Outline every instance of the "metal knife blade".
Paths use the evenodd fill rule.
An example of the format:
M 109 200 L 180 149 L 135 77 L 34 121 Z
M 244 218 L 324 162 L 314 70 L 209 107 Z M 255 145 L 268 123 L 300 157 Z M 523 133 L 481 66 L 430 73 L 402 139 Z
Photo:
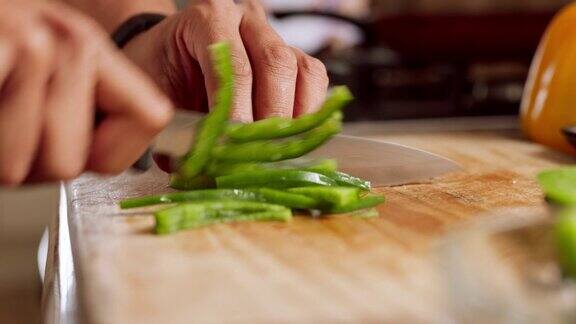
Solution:
M 370 181 L 374 187 L 404 184 L 424 181 L 449 172 L 457 171 L 461 168 L 454 162 L 438 155 L 421 150 L 397 144 L 346 135 L 338 135 L 326 144 L 309 155 L 313 157 L 328 157 L 337 159 L 339 170 Z

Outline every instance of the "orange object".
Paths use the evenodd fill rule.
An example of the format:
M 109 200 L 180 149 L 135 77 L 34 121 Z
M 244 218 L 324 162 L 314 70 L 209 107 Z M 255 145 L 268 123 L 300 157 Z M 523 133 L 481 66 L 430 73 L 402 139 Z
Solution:
M 576 125 L 576 4 L 572 4 L 563 9 L 552 21 L 542 39 L 532 63 L 522 102 L 521 113 L 522 126 L 525 133 L 531 139 L 542 144 L 567 152 L 576 154 L 576 150 L 566 141 L 561 132 L 562 128 L 569 125 Z

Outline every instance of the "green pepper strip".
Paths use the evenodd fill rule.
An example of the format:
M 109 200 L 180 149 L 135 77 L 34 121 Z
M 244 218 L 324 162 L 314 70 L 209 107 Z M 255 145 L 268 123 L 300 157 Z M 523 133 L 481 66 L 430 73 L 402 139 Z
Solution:
M 564 210 L 559 213 L 554 229 L 558 256 L 564 272 L 569 276 L 576 279 L 576 208 L 572 207 Z
M 373 195 L 369 195 L 347 205 L 342 206 L 334 208 L 329 212 L 334 213 L 349 213 L 358 210 L 366 209 L 374 207 L 381 204 L 385 202 L 385 198 L 382 196 Z
M 337 164 L 336 160 L 330 159 L 325 159 L 317 162 L 309 165 L 310 166 L 302 166 L 303 170 L 315 172 L 323 174 L 324 174 L 337 171 Z
M 220 176 L 253 171 L 276 170 L 280 169 L 285 170 L 289 169 L 294 170 L 310 171 L 320 173 L 328 173 L 336 171 L 337 167 L 336 161 L 331 159 L 314 160 L 304 159 L 298 159 L 268 163 L 236 163 L 232 162 L 212 163 L 207 167 L 207 174 L 215 177 Z
M 318 204 L 314 198 L 299 194 L 281 191 L 268 188 L 259 188 L 258 191 L 262 197 L 262 201 L 275 204 L 282 205 L 286 207 L 298 209 L 310 209 L 315 208 Z
M 321 107 L 316 113 L 305 115 L 295 119 L 284 118 L 280 117 L 274 117 L 258 121 L 248 124 L 239 124 L 227 126 L 226 134 L 230 139 L 236 142 L 248 142 L 256 140 L 261 140 L 279 138 L 295 135 L 308 131 L 320 125 L 334 113 L 339 111 L 354 98 L 346 86 L 338 86 L 333 89 Z
M 167 204 L 180 202 L 228 200 L 261 202 L 282 205 L 291 208 L 305 209 L 314 208 L 317 204 L 315 199 L 303 195 L 265 188 L 259 189 L 211 189 L 169 193 L 158 195 L 144 197 L 140 197 L 122 200 L 119 205 L 123 209 L 135 208 L 162 204 Z
M 358 201 L 360 191 L 358 188 L 344 187 L 324 187 L 313 186 L 307 187 L 292 188 L 288 189 L 288 192 L 303 195 L 314 198 L 318 203 L 317 208 L 323 210 L 329 210 L 349 205 Z
M 156 234 L 166 234 L 189 228 L 197 228 L 219 223 L 239 222 L 250 221 L 287 221 L 291 220 L 292 216 L 291 210 L 285 207 L 277 205 L 256 202 L 236 201 L 224 201 L 220 202 L 204 202 L 183 204 L 163 210 L 154 213 L 156 222 L 155 228 Z
M 341 114 L 337 114 L 318 127 L 298 136 L 284 140 L 263 140 L 237 144 L 230 143 L 221 145 L 214 148 L 213 155 L 218 161 L 239 162 L 272 162 L 295 158 L 302 156 L 312 151 L 322 145 L 341 130 Z
M 220 163 L 216 162 L 217 163 L 211 163 L 207 168 L 206 172 L 210 175 L 215 177 L 233 174 L 248 172 L 258 171 L 262 171 L 270 169 L 267 165 L 260 163 L 236 163 L 224 162 Z
M 216 182 L 218 188 L 257 188 L 261 187 L 276 188 L 287 188 L 309 186 L 332 186 L 336 185 L 335 181 L 321 174 L 307 171 L 293 170 L 268 170 L 264 171 L 256 171 L 217 177 Z
M 228 120 L 232 103 L 233 87 L 233 76 L 230 49 L 229 44 L 222 42 L 210 46 L 209 48 L 212 58 L 215 71 L 218 78 L 219 85 L 215 95 L 215 103 L 209 114 L 199 123 L 194 141 L 189 152 L 182 160 L 178 173 L 181 177 L 187 179 L 195 177 L 201 173 L 211 157 L 211 152 L 220 136 L 224 131 L 226 121 Z
M 347 174 L 342 172 L 334 171 L 329 171 L 317 170 L 317 172 L 329 177 L 335 181 L 339 186 L 354 187 L 364 190 L 369 191 L 371 188 L 371 183 L 368 181 Z
M 562 168 L 544 171 L 538 174 L 538 180 L 547 198 L 556 203 L 563 205 L 576 205 L 576 167 L 566 167 Z
M 254 201 L 259 201 L 258 193 L 255 191 L 232 189 L 208 189 L 204 190 L 200 190 L 170 193 L 158 195 L 121 200 L 120 207 L 124 209 L 134 208 L 160 204 L 174 203 L 178 202 L 195 201 L 222 200 L 233 199 L 233 200 Z

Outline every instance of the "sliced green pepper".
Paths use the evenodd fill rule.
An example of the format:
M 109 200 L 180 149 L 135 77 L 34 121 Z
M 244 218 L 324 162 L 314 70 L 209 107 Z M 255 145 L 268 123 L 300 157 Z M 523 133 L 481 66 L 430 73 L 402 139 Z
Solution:
M 215 163 L 211 163 L 206 170 L 207 174 L 215 177 L 227 175 L 247 172 L 268 170 L 269 169 L 265 164 L 259 163 L 243 163 L 223 162 L 219 163 L 217 162 Z
M 356 201 L 349 204 L 337 207 L 329 211 L 332 213 L 348 213 L 359 210 L 371 208 L 375 207 L 385 202 L 385 198 L 383 196 L 375 195 L 368 195 L 361 198 Z
M 325 175 L 329 177 L 335 181 L 339 186 L 355 187 L 360 189 L 369 191 L 371 188 L 371 183 L 368 181 L 352 176 L 342 172 L 334 171 L 327 171 L 319 170 L 315 172 L 317 172 Z
M 358 188 L 346 187 L 333 187 L 312 186 L 308 187 L 289 188 L 287 192 L 308 196 L 314 198 L 318 203 L 317 208 L 323 210 L 338 208 L 350 205 L 358 200 L 360 191 Z
M 207 174 L 215 177 L 220 176 L 253 171 L 276 170 L 285 170 L 290 169 L 295 170 L 310 171 L 320 173 L 327 173 L 334 172 L 337 168 L 337 164 L 335 160 L 329 159 L 316 160 L 304 159 L 295 159 L 291 160 L 268 163 L 257 163 L 253 162 L 241 163 L 230 162 L 212 163 L 207 167 Z
M 281 205 L 292 208 L 299 209 L 309 209 L 317 207 L 317 201 L 313 197 L 309 197 L 304 195 L 276 190 L 268 188 L 261 188 L 257 190 L 261 196 L 262 201 L 269 203 Z
M 323 104 L 319 111 L 293 119 L 278 117 L 274 117 L 258 121 L 248 124 L 239 124 L 227 126 L 226 135 L 232 140 L 238 142 L 245 142 L 286 137 L 302 133 L 310 130 L 320 125 L 334 113 L 339 111 L 354 98 L 346 86 L 339 86 L 332 89 L 328 97 Z
M 321 125 L 301 135 L 283 140 L 262 140 L 244 143 L 236 144 L 231 143 L 220 145 L 214 148 L 213 155 L 218 161 L 239 162 L 272 162 L 295 158 L 302 156 L 312 151 L 341 131 L 341 114 L 336 114 L 334 117 L 329 119 Z
M 556 221 L 555 227 L 554 227 L 557 246 L 557 251 L 560 263 L 565 273 L 573 278 L 576 278 L 576 208 L 572 207 L 564 210 L 560 212 Z
M 197 228 L 219 223 L 223 223 L 249 221 L 288 221 L 292 218 L 291 210 L 285 207 L 277 205 L 263 203 L 242 201 L 225 201 L 221 202 L 210 202 L 188 203 L 175 206 L 155 213 L 155 230 L 157 234 L 166 234 L 189 228 Z
M 538 174 L 538 180 L 547 198 L 556 203 L 563 205 L 572 205 L 576 204 L 576 167 L 567 167 L 544 171 Z
M 312 208 L 316 206 L 316 200 L 307 196 L 266 188 L 258 189 L 212 189 L 177 192 L 122 200 L 119 206 L 123 209 L 135 208 L 161 204 L 165 204 L 181 202 L 204 201 L 223 201 L 230 200 L 245 201 L 262 202 L 281 205 L 291 208 L 304 209 Z
M 215 96 L 215 103 L 210 112 L 198 125 L 195 138 L 189 153 L 184 156 L 178 171 L 179 176 L 185 179 L 189 179 L 199 175 L 203 170 L 211 158 L 211 152 L 224 130 L 226 121 L 229 119 L 230 109 L 232 104 L 233 84 L 232 62 L 229 43 L 223 43 L 212 44 L 209 48 L 212 57 L 214 69 L 217 76 L 219 84 Z
M 326 174 L 326 173 L 335 172 L 337 169 L 338 164 L 337 164 L 336 160 L 332 159 L 324 159 L 300 168 L 304 169 L 303 170 L 315 172 L 323 174 L 327 175 Z
M 160 204 L 174 203 L 179 202 L 202 201 L 219 200 L 230 200 L 228 199 L 247 201 L 261 201 L 258 191 L 252 190 L 228 189 L 207 189 L 205 190 L 199 190 L 179 192 L 169 193 L 158 195 L 134 198 L 122 200 L 120 203 L 120 208 L 125 209 L 134 208 Z
M 264 171 L 256 171 L 217 177 L 216 182 L 218 188 L 257 188 L 261 187 L 276 188 L 287 188 L 309 186 L 332 186 L 336 185 L 335 181 L 321 174 L 307 171 L 293 170 L 268 170 Z

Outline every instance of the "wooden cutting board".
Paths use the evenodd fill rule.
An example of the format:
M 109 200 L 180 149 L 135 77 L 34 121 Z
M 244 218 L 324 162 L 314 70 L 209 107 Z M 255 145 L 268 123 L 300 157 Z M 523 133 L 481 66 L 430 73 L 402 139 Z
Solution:
M 508 206 L 541 206 L 542 195 L 533 177 L 541 169 L 574 162 L 572 158 L 526 141 L 509 121 L 480 119 L 460 120 L 463 130 L 452 122 L 380 123 L 358 124 L 347 129 L 348 133 L 412 146 L 451 158 L 463 166 L 463 171 L 447 175 L 430 182 L 376 189 L 387 196 L 387 203 L 379 207 L 380 218 L 364 219 L 343 216 L 324 219 L 297 218 L 289 224 L 261 223 L 220 225 L 159 238 L 152 234 L 153 218 L 144 212 L 122 212 L 109 202 L 126 197 L 165 191 L 167 177 L 154 172 L 138 177 L 127 175 L 101 181 L 92 176 L 85 176 L 72 184 L 77 195 L 72 204 L 75 216 L 71 223 L 80 280 L 80 290 L 87 320 L 96 323 L 319 323 L 447 322 L 450 315 L 433 255 L 433 243 L 452 226 L 481 212 Z

